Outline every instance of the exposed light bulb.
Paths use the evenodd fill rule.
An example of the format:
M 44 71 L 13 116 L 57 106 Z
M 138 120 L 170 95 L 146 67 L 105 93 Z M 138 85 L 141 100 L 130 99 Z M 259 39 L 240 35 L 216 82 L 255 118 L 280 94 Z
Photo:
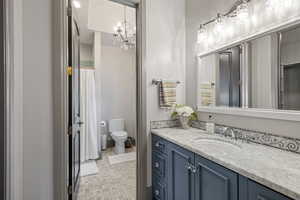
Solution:
M 118 27 L 116 26 L 113 28 L 115 33 L 119 32 L 118 31 Z
M 74 7 L 78 9 L 81 8 L 81 3 L 77 0 L 73 0 L 72 2 Z
M 215 28 L 216 34 L 221 33 L 223 31 L 224 27 L 224 16 L 223 16 L 219 13 L 218 12 L 217 17 L 215 21 Z
M 277 10 L 280 9 L 284 8 L 288 8 L 292 7 L 293 3 L 293 0 L 266 0 L 266 4 L 269 9 Z
M 243 0 L 241 4 L 237 6 L 237 11 L 236 9 L 237 16 L 240 20 L 244 21 L 248 19 L 249 15 L 249 6 L 247 1 L 245 0 Z
M 201 24 L 198 30 L 197 35 L 197 42 L 200 43 L 205 40 L 206 36 L 206 30 L 204 25 L 202 24 Z

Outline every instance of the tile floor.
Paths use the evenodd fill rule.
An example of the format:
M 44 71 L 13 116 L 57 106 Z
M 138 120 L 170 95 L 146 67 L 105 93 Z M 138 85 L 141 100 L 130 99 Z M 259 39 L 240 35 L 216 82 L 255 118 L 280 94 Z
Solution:
M 111 148 L 102 153 L 103 159 L 96 162 L 99 169 L 99 174 L 85 177 L 81 177 L 81 181 L 80 186 L 78 200 L 136 200 L 136 161 L 125 162 L 120 164 L 110 165 L 108 159 L 108 155 L 115 155 Z M 126 151 L 130 152 L 135 151 L 135 147 Z

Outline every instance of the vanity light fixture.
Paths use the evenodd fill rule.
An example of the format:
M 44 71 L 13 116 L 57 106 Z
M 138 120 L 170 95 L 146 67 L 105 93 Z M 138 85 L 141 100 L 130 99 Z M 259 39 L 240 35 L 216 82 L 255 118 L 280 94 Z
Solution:
M 217 34 L 222 32 L 224 28 L 224 16 L 221 16 L 223 15 L 219 13 L 218 12 L 217 17 L 215 21 L 215 30 Z
M 241 4 L 237 6 L 236 13 L 237 17 L 241 20 L 244 21 L 248 19 L 249 15 L 249 5 L 247 1 L 245 0 L 243 0 Z
M 206 30 L 204 25 L 202 24 L 201 24 L 198 30 L 197 37 L 197 42 L 199 43 L 205 40 L 206 38 Z
M 81 8 L 81 3 L 77 0 L 73 0 L 72 2 L 74 7 L 78 9 Z
M 197 34 L 198 36 L 198 43 L 202 41 L 204 36 L 207 37 L 205 31 L 206 33 L 206 29 L 205 27 L 210 24 L 215 23 L 215 25 L 214 29 L 217 33 L 218 34 L 224 31 L 226 32 L 224 24 L 224 20 L 226 17 L 231 18 L 237 17 L 238 18 L 241 20 L 247 20 L 249 17 L 249 2 L 252 0 L 238 0 L 227 13 L 224 14 L 218 13 L 216 18 L 201 24 Z M 274 0 L 277 1 L 285 1 L 283 0 Z M 287 1 L 293 1 L 291 0 L 284 0 Z M 273 0 L 268 0 L 271 1 Z

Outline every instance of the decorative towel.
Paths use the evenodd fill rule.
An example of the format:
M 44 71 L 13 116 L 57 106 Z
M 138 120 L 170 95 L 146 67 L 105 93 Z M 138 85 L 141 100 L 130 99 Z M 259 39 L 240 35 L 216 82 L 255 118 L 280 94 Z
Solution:
M 176 105 L 176 91 L 177 83 L 173 81 L 161 81 L 161 83 L 159 85 L 160 107 L 161 108 L 171 108 L 175 103 Z

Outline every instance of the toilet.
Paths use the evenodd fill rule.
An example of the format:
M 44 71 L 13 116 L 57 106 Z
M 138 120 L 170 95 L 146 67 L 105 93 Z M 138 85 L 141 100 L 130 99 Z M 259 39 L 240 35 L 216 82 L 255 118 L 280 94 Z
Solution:
M 109 123 L 109 132 L 110 132 L 112 137 L 115 142 L 115 152 L 116 154 L 120 154 L 125 153 L 125 142 L 127 139 L 128 135 L 126 131 L 124 130 L 125 128 L 125 123 L 124 119 L 111 119 Z

